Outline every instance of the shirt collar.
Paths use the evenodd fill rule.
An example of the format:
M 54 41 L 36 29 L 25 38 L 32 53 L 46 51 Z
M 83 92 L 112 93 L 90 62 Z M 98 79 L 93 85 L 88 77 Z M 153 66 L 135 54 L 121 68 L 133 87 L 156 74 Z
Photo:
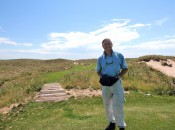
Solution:
M 103 55 L 105 58 L 108 56 L 104 50 Z M 113 51 L 112 49 L 110 57 L 111 56 L 113 56 Z

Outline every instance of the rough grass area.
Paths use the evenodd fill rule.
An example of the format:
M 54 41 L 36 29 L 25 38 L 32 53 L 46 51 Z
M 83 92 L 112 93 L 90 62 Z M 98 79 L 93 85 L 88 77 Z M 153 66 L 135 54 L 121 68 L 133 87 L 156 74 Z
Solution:
M 54 60 L 28 60 L 22 59 L 24 60 L 14 60 L 0 61 L 0 108 L 5 106 L 9 106 L 10 104 L 19 102 L 23 102 L 27 99 L 31 100 L 35 93 L 39 91 L 45 83 L 59 82 L 64 88 L 69 89 L 74 88 L 83 89 L 87 88 L 94 89 L 100 89 L 99 78 L 96 73 L 96 60 L 94 59 L 74 61 L 60 59 Z M 129 70 L 123 79 L 123 83 L 125 90 L 129 90 L 140 91 L 147 93 L 152 93 L 160 95 L 175 95 L 175 79 L 169 77 L 149 67 L 144 63 L 139 63 L 137 59 L 127 59 L 127 63 L 129 68 Z
M 150 60 L 159 61 L 161 60 L 166 61 L 167 59 L 171 59 L 175 61 L 175 57 L 173 56 L 169 56 L 155 55 L 145 55 L 147 56 L 142 56 L 138 58 L 138 61 L 144 61 L 149 62 Z
M 17 130 L 21 129 L 30 130 L 59 130 L 63 129 L 68 130 L 101 130 L 105 128 L 107 124 L 101 97 L 96 97 L 92 98 L 85 98 L 74 100 L 72 99 L 67 101 L 55 103 L 40 103 L 32 102 L 24 106 L 21 106 L 12 110 L 12 112 L 4 116 L 0 114 L 0 129 L 6 129 Z M 174 101 L 175 103 L 175 98 L 171 96 L 158 96 L 154 95 L 148 96 L 142 93 L 136 92 L 132 92 L 128 95 L 126 95 L 126 101 L 124 109 L 125 115 L 125 121 L 127 124 L 126 130 L 163 130 L 165 129 L 170 130 L 174 130 L 175 114 L 175 109 L 174 111 L 175 106 Z
M 124 78 L 124 86 L 126 90 L 130 90 L 141 91 L 149 93 L 155 93 L 159 95 L 165 95 L 163 94 L 170 95 L 175 95 L 175 89 L 174 78 L 170 77 L 169 77 L 158 71 L 153 69 L 152 68 L 147 66 L 145 63 L 140 63 L 136 61 L 138 60 L 130 60 L 126 63 L 128 63 L 129 70 L 127 73 Z
M 0 60 L 0 74 L 1 72 L 0 79 L 0 108 L 5 107 L 3 106 L 8 106 L 13 103 L 19 102 L 23 102 L 27 99 L 31 100 L 35 93 L 39 91 L 45 83 L 58 82 L 59 79 L 65 75 L 65 74 L 70 73 L 73 71 L 81 71 L 82 69 L 86 69 L 86 65 L 87 66 L 94 60 L 90 60 L 90 62 L 87 61 L 83 64 L 84 60 L 78 61 L 76 61 L 80 64 L 76 65 L 73 64 L 75 61 L 61 59 L 51 60 L 33 60 L 21 59 L 19 60 Z
M 147 93 L 155 93 L 159 95 L 175 95 L 175 86 L 174 81 L 175 79 L 167 76 L 158 71 L 155 70 L 149 67 L 144 63 L 140 63 L 135 59 L 129 59 L 127 60 L 128 68 L 129 68 L 127 73 L 126 74 L 123 78 L 123 83 L 125 90 L 130 90 L 141 91 Z M 99 78 L 96 73 L 95 68 L 96 64 L 92 64 L 94 65 L 87 66 L 87 68 L 80 71 L 73 71 L 64 75 L 64 77 L 59 80 L 59 81 L 65 89 L 66 88 L 70 89 L 71 88 L 77 88 L 81 89 L 88 88 L 96 89 L 100 89 Z

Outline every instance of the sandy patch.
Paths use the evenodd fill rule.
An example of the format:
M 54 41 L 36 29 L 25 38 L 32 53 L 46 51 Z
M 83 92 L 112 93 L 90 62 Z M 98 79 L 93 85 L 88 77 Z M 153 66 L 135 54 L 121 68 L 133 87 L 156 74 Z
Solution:
M 0 111 L 1 114 L 6 114 L 10 112 L 13 108 L 18 107 L 24 105 L 21 103 L 16 103 L 12 104 L 8 107 L 1 108 Z
M 161 63 L 161 61 L 159 62 L 151 60 L 148 62 L 146 62 L 146 64 L 154 69 L 155 69 L 171 77 L 175 77 L 175 61 L 168 59 L 167 62 L 172 64 L 172 67 L 167 66 L 163 66 Z
M 69 90 L 65 89 L 65 92 L 68 98 L 72 98 L 76 99 L 84 97 L 91 97 L 102 96 L 102 92 L 101 89 L 96 90 L 90 89 L 71 89 Z M 13 104 L 8 107 L 1 108 L 0 111 L 1 114 L 6 114 L 10 112 L 12 108 L 13 109 L 14 107 L 18 107 L 24 104 L 20 103 L 16 103 L 14 104 Z M 37 99 L 39 93 L 38 92 L 34 98 L 34 100 Z M 129 91 L 125 91 L 125 94 L 129 94 Z M 47 85 L 49 85 L 48 83 Z M 53 85 L 52 83 L 51 85 Z
M 82 89 L 69 89 L 71 90 L 66 90 L 67 95 L 69 98 L 74 97 L 75 98 L 82 97 L 86 97 L 101 96 L 102 94 L 102 93 L 100 89 L 97 90 L 85 89 L 80 90 Z
M 75 98 L 75 99 L 83 97 L 91 97 L 102 96 L 102 93 L 101 89 L 96 90 L 90 89 L 81 89 L 83 90 L 79 89 L 69 89 L 71 90 L 66 90 L 66 91 L 68 98 Z M 129 91 L 125 91 L 125 94 L 129 94 Z

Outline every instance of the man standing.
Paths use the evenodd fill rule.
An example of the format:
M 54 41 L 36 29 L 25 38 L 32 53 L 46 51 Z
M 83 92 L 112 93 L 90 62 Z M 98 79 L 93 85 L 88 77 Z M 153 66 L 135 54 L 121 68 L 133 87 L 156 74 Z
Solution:
M 104 53 L 98 58 L 97 65 L 97 74 L 99 75 L 100 79 L 100 81 L 107 82 L 102 80 L 106 79 L 102 77 L 105 76 L 115 79 L 116 82 L 109 86 L 110 85 L 102 84 L 102 93 L 103 101 L 107 118 L 109 123 L 105 130 L 115 130 L 115 127 L 118 126 L 119 128 L 119 130 L 124 130 L 124 128 L 126 125 L 124 121 L 124 114 L 123 110 L 124 100 L 124 90 L 122 84 L 122 77 L 128 70 L 128 68 L 125 60 L 122 54 L 117 52 L 114 52 L 112 49 L 113 44 L 112 43 L 110 39 L 107 38 L 102 41 L 102 46 L 104 50 Z

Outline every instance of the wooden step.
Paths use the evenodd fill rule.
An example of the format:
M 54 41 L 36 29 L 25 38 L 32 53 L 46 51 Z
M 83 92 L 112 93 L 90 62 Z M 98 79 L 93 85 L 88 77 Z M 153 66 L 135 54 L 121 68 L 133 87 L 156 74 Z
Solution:
M 56 102 L 68 100 L 67 96 L 62 96 L 64 97 L 41 97 L 35 100 L 37 102 L 52 102 L 50 101 Z
M 65 93 L 65 90 L 41 90 L 40 93 L 45 94 L 46 94 L 49 93 L 47 94 L 52 93 Z
M 52 83 L 50 84 L 45 84 L 39 93 L 36 97 L 38 97 L 34 100 L 37 102 L 56 102 L 61 101 L 69 99 L 68 98 L 67 94 L 66 94 L 64 89 L 59 85 L 61 84 L 56 83 Z
M 40 97 L 56 97 L 63 96 L 67 96 L 66 93 L 50 93 L 52 94 L 48 93 L 46 94 L 39 94 Z

